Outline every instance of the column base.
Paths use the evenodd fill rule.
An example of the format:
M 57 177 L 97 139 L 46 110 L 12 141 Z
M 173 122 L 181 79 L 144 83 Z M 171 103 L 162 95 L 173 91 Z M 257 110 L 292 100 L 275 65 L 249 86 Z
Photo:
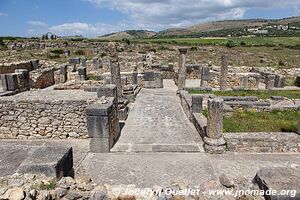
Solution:
M 218 139 L 216 139 L 205 137 L 204 140 L 204 150 L 209 153 L 214 154 L 221 154 L 226 152 L 226 142 L 224 138 L 223 137 Z

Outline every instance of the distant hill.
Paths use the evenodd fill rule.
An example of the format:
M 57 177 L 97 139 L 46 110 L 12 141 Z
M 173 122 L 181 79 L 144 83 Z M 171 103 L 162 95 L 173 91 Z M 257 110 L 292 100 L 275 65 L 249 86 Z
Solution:
M 100 39 L 116 40 L 129 39 L 157 38 L 182 37 L 227 37 L 228 35 L 237 36 L 253 35 L 258 34 L 262 35 L 279 36 L 300 36 L 300 16 L 298 17 L 293 17 L 281 19 L 255 19 L 233 20 L 229 20 L 215 21 L 198 24 L 189 27 L 183 28 L 173 28 L 164 30 L 157 33 L 152 31 L 144 30 L 128 30 L 109 34 L 97 37 Z
M 277 26 L 282 25 L 286 26 L 291 25 L 289 26 L 295 25 L 300 28 L 300 17 L 290 17 L 292 18 L 277 19 L 273 20 L 261 19 L 256 19 L 234 20 L 230 20 L 216 21 L 199 24 L 195 25 L 185 28 L 174 28 L 161 31 L 156 34 L 156 37 L 174 37 L 188 35 L 193 36 L 201 36 L 200 32 L 204 36 L 210 36 L 209 32 L 214 36 L 221 36 L 227 34 L 233 33 L 237 33 L 249 28 L 254 28 L 256 27 L 260 29 L 266 29 L 264 28 L 273 29 L 268 26 Z M 274 30 L 269 32 L 274 33 Z
M 156 35 L 156 32 L 145 30 L 128 30 L 120 32 L 119 32 L 108 34 L 101 36 L 97 37 L 101 39 L 111 39 L 115 40 L 126 39 L 136 39 L 145 38 L 149 38 Z

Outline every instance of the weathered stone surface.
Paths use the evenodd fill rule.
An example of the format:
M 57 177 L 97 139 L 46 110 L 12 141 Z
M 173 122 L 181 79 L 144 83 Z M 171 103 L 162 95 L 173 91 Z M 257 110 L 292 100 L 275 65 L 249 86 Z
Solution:
M 144 81 L 154 81 L 154 71 L 146 71 L 144 74 Z
M 232 179 L 230 179 L 227 175 L 223 174 L 222 173 L 219 177 L 219 180 L 222 185 L 228 188 L 232 188 L 234 187 L 234 183 Z
M 227 55 L 222 55 L 221 58 L 221 66 L 220 83 L 220 90 L 226 90 L 228 86 L 228 59 Z
M 98 99 L 99 98 L 103 96 L 109 97 L 113 97 L 117 99 L 117 89 L 116 85 L 112 84 L 107 84 L 109 85 L 103 85 L 105 86 L 98 87 L 97 92 Z
M 73 157 L 72 148 L 64 148 L 44 147 L 40 147 L 36 149 L 35 149 L 31 156 L 29 157 L 24 161 L 22 163 L 19 168 L 18 172 L 20 173 L 45 174 L 45 175 L 54 177 L 59 178 L 71 175 L 73 168 Z
M 274 88 L 275 80 L 275 75 L 268 75 L 266 78 L 265 85 L 266 83 L 266 89 L 273 89 Z
M 298 145 L 300 142 L 300 136 L 295 133 L 282 133 L 264 132 L 254 133 L 256 132 L 250 133 L 247 132 L 243 133 L 225 133 L 224 136 L 226 140 L 227 144 L 228 151 L 239 152 L 254 152 L 265 153 L 263 152 L 275 153 L 300 152 L 300 146 Z
M 179 68 L 178 73 L 178 90 L 183 90 L 185 88 L 186 82 L 186 58 L 185 56 L 188 50 L 188 49 L 183 47 L 178 49 L 180 54 L 179 56 L 179 60 L 178 64 Z
M 81 58 L 70 58 L 69 61 L 70 64 L 80 64 L 81 60 Z
M 192 112 L 195 113 L 202 113 L 203 109 L 202 107 L 203 101 L 203 96 L 201 95 L 192 95 Z
M 299 193 L 300 185 L 300 171 L 296 169 L 284 167 L 278 167 L 276 168 L 263 168 L 257 172 L 257 173 L 254 180 L 262 190 L 266 191 L 270 190 L 274 190 L 278 192 L 277 195 L 265 195 L 265 198 L 269 200 L 275 200 L 296 199 L 300 198 L 300 191 Z M 278 195 L 279 192 L 279 194 L 284 190 L 288 190 L 293 191 L 296 193 L 294 194 L 282 195 Z
M 207 135 L 209 138 L 218 139 L 222 137 L 223 135 L 223 101 L 224 100 L 216 98 L 218 99 L 209 99 L 208 102 L 208 118 L 207 131 Z

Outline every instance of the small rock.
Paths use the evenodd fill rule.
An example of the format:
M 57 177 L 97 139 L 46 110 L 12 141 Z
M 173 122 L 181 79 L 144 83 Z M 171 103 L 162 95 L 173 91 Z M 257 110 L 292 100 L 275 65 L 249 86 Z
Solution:
M 83 196 L 81 194 L 74 192 L 70 192 L 64 197 L 67 199 L 72 200 L 76 200 L 81 198 Z
M 136 200 L 135 196 L 127 195 L 121 195 L 117 197 L 117 200 Z
M 234 183 L 232 179 L 228 178 L 225 174 L 221 174 L 219 178 L 220 183 L 224 186 L 228 188 L 232 188 L 234 187 Z
M 13 188 L 8 190 L 7 190 L 3 197 L 3 199 L 21 200 L 23 200 L 25 197 L 25 193 L 22 188 Z
M 97 189 L 93 191 L 91 196 L 90 199 L 91 200 L 109 200 L 110 198 L 109 199 L 107 191 L 102 188 L 100 188 L 98 187 Z
M 0 189 L 0 196 L 4 194 L 8 189 L 8 187 L 5 187 L 1 186 Z
M 65 196 L 68 192 L 68 190 L 63 188 L 57 188 L 55 191 L 56 196 L 60 198 Z

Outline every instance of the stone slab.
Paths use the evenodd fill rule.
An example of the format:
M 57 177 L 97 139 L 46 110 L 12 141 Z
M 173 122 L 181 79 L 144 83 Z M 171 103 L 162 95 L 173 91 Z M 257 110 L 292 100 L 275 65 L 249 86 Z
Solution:
M 18 172 L 23 174 L 27 173 L 38 174 L 43 174 L 47 176 L 59 178 L 66 176 L 71 176 L 73 172 L 73 155 L 72 148 L 66 147 L 65 148 L 59 147 L 53 147 L 50 146 L 46 147 L 41 147 L 33 148 L 28 157 L 23 161 L 18 170 Z
M 280 193 L 285 190 L 295 191 L 295 189 L 297 193 L 293 195 L 277 195 L 265 195 L 266 200 L 277 200 L 296 199 L 300 199 L 300 172 L 298 168 L 298 170 L 293 168 L 283 167 L 270 167 L 268 168 L 264 168 L 258 171 L 258 172 L 255 177 L 255 181 L 262 190 L 266 191 L 270 190 L 274 190 L 278 193 Z

